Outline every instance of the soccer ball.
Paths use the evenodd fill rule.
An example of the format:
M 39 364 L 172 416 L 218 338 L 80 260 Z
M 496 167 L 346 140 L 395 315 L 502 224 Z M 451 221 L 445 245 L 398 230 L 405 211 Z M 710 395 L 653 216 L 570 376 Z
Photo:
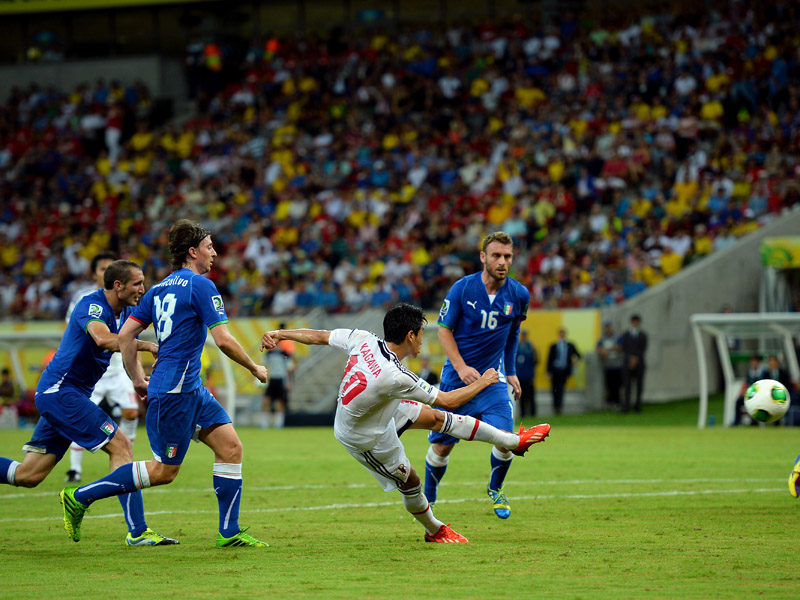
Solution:
M 755 382 L 746 390 L 744 403 L 747 411 L 756 421 L 767 423 L 775 422 L 785 415 L 790 405 L 789 394 L 785 386 L 776 380 L 764 379 Z

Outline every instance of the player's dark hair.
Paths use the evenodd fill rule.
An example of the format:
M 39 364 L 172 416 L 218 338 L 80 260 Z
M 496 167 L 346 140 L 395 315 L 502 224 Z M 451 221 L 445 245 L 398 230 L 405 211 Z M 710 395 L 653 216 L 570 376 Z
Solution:
M 109 260 L 113 261 L 117 260 L 117 256 L 112 252 L 108 251 L 100 252 L 93 257 L 91 262 L 90 267 L 92 275 L 94 275 L 98 265 L 100 261 L 105 260 Z
M 209 230 L 199 224 L 187 219 L 181 219 L 174 224 L 171 228 L 169 234 L 168 248 L 171 260 L 171 265 L 175 268 L 181 268 L 186 261 L 189 249 L 198 246 L 203 239 L 211 234 Z
M 510 235 L 502 231 L 498 231 L 489 234 L 484 238 L 481 249 L 485 253 L 490 243 L 494 242 L 498 242 L 504 245 L 513 245 L 513 240 Z
M 127 260 L 116 260 L 109 265 L 104 273 L 104 287 L 107 291 L 113 289 L 115 281 L 119 281 L 125 284 L 132 278 L 133 272 L 142 268 L 135 262 Z
M 418 333 L 423 326 L 427 321 L 421 308 L 407 303 L 398 303 L 387 311 L 384 317 L 383 323 L 384 337 L 385 341 L 396 344 L 401 344 L 405 339 L 408 332 Z

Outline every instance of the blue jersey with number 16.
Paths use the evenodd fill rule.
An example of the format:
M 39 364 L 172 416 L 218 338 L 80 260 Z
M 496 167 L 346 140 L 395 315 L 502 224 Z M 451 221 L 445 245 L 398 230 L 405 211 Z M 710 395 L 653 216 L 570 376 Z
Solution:
M 480 374 L 490 367 L 509 375 L 515 375 L 519 325 L 526 318 L 529 301 L 529 292 L 523 285 L 509 277 L 491 301 L 479 272 L 464 277 L 454 283 L 448 293 L 439 313 L 438 325 L 451 329 L 459 351 L 467 366 L 475 368 Z M 442 370 L 442 384 L 459 387 L 464 385 L 448 357 Z
M 200 387 L 201 356 L 207 333 L 207 329 L 228 321 L 221 295 L 212 281 L 185 268 L 173 272 L 162 281 L 149 289 L 130 316 L 144 325 L 154 324 L 159 345 L 158 357 L 149 381 L 148 389 L 155 393 L 185 393 Z

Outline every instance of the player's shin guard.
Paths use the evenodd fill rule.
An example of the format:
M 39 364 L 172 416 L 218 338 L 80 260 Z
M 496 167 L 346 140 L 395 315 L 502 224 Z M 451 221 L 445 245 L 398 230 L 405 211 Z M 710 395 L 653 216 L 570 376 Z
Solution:
M 150 481 L 145 460 L 122 465 L 106 476 L 92 483 L 79 487 L 74 494 L 74 498 L 82 504 L 88 506 L 96 500 L 133 492 L 150 487 Z
M 429 502 L 434 503 L 437 497 L 438 486 L 446 471 L 449 456 L 440 456 L 433 451 L 433 447 L 430 445 L 426 457 L 425 484 L 425 494 Z
M 134 442 L 136 438 L 138 425 L 139 421 L 138 416 L 133 419 L 128 419 L 122 418 L 119 424 L 119 427 L 126 436 L 132 442 Z
M 231 463 L 215 463 L 213 469 L 213 479 L 214 489 L 218 499 L 219 513 L 219 531 L 221 535 L 228 538 L 240 532 L 238 520 L 242 488 L 242 465 Z
M 141 491 L 137 491 L 131 493 L 120 495 L 118 498 L 122 507 L 127 527 L 132 537 L 135 538 L 143 534 L 147 529 L 145 518 Z
M 473 417 L 444 412 L 444 422 L 439 431 L 460 439 L 471 441 L 480 441 L 485 442 L 508 449 L 516 448 L 519 443 L 519 437 L 515 434 L 498 429 Z
M 513 456 L 512 452 L 502 452 L 493 446 L 490 459 L 491 469 L 489 488 L 493 490 L 501 490 L 503 486 L 504 480 L 512 462 Z
M 423 525 L 428 533 L 435 534 L 444 523 L 436 519 L 426 497 L 421 490 L 421 486 L 418 485 L 413 488 L 408 490 L 401 489 L 399 490 L 403 496 L 403 502 L 406 509 L 416 519 Z
M 19 462 L 4 457 L 0 457 L 0 483 L 12 485 L 16 485 L 15 480 L 15 474 L 17 469 L 20 464 Z

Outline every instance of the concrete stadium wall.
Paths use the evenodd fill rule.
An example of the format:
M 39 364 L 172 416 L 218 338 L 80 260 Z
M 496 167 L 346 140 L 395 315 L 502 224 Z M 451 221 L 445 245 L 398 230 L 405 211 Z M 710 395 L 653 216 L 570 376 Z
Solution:
M 635 313 L 641 315 L 643 328 L 649 336 L 644 387 L 644 401 L 657 402 L 698 396 L 699 380 L 696 349 L 692 338 L 689 317 L 695 313 L 715 313 L 727 304 L 736 312 L 758 312 L 759 285 L 764 267 L 761 262 L 760 245 L 765 236 L 797 235 L 800 230 L 800 208 L 785 214 L 763 227 L 743 237 L 738 243 L 686 268 L 665 282 L 620 305 L 603 309 L 603 319 L 612 321 L 616 330 L 621 332 L 629 326 L 630 316 Z M 719 370 L 709 363 L 710 390 L 720 389 L 721 385 Z M 706 342 L 707 356 L 717 356 L 709 338 Z
M 181 59 L 151 56 L 125 57 L 51 63 L 10 65 L 0 65 L 0 99 L 6 99 L 13 87 L 26 87 L 31 83 L 36 83 L 43 87 L 51 85 L 63 90 L 72 91 L 79 83 L 88 83 L 93 85 L 98 78 L 103 78 L 107 83 L 113 79 L 118 79 L 124 84 L 131 83 L 138 79 L 146 84 L 154 98 L 168 98 L 177 103 L 183 102 L 187 96 L 187 87 Z

